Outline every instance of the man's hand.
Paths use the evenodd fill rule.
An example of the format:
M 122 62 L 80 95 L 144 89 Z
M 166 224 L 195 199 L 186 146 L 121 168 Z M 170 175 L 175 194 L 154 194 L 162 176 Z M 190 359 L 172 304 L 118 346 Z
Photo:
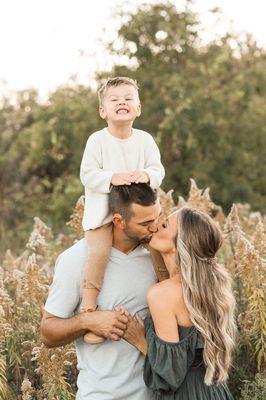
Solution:
M 149 183 L 150 181 L 149 175 L 145 172 L 141 171 L 134 171 L 131 175 L 132 178 L 134 183 L 138 184 L 139 183 Z
M 111 184 L 115 186 L 126 185 L 130 185 L 134 182 L 134 178 L 131 176 L 134 174 L 130 173 L 114 173 L 111 179 Z
M 126 331 L 128 321 L 128 317 L 120 311 L 96 311 L 90 312 L 83 313 L 83 318 L 82 325 L 83 329 L 91 331 L 98 335 L 106 338 L 107 339 L 115 340 L 119 340 L 124 334 L 125 329 Z
M 88 331 L 92 331 L 95 333 L 108 339 L 119 340 L 127 327 L 128 317 L 119 311 L 103 311 L 85 312 L 69 318 L 60 318 L 44 310 L 41 326 L 41 337 L 44 344 L 48 347 L 53 347 L 62 346 L 70 343 L 80 337 L 84 336 Z

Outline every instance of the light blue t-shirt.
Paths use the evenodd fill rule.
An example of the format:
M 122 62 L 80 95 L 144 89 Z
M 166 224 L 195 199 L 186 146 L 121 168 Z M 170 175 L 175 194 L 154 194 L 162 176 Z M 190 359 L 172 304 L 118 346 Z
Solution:
M 118 341 L 105 340 L 102 344 L 90 345 L 85 343 L 82 337 L 75 341 L 77 353 L 79 374 L 77 382 L 78 388 L 76 400 L 147 400 L 151 398 L 143 380 L 143 370 L 144 356 L 133 346 L 122 339 Z M 106 268 L 103 286 L 98 298 L 99 308 L 103 310 L 111 310 L 118 306 L 123 305 L 134 316 L 138 311 L 143 314 L 147 311 L 146 292 L 156 282 L 156 278 L 149 253 L 146 249 L 139 247 L 127 255 L 112 247 L 109 263 Z M 54 279 L 49 291 L 48 298 L 44 308 L 50 313 L 61 318 L 68 318 L 77 313 L 80 306 L 82 295 L 83 270 L 88 252 L 86 240 L 84 239 L 75 244 L 60 255 L 56 264 Z

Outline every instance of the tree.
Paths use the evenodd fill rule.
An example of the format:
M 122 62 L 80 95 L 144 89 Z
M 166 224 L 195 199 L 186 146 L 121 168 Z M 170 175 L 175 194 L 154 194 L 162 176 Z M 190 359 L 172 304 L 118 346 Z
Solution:
M 26 91 L 18 94 L 16 106 L 11 105 L 9 101 L 5 101 L 0 112 L 1 140 L 0 163 L 1 174 L 0 183 L 1 209 L 1 245 L 3 250 L 13 245 L 16 247 L 24 242 L 31 226 L 33 217 L 37 215 L 44 219 L 58 230 L 62 230 L 74 204 L 83 191 L 79 178 L 79 166 L 85 144 L 89 134 L 98 129 L 102 124 L 97 114 L 97 97 L 95 93 L 85 87 L 77 85 L 73 88 L 67 87 L 56 90 L 50 97 L 46 105 L 38 104 L 37 93 Z
M 163 184 L 164 189 L 176 188 L 178 194 L 186 193 L 189 178 L 193 176 L 202 186 L 211 186 L 215 200 L 221 203 L 228 210 L 233 202 L 250 202 L 255 209 L 265 210 L 265 181 L 266 167 L 264 162 L 266 154 L 265 132 L 266 128 L 265 105 L 265 77 L 266 63 L 265 52 L 257 46 L 249 36 L 243 41 L 229 34 L 206 45 L 201 42 L 198 32 L 198 17 L 188 7 L 182 12 L 177 11 L 172 2 L 141 5 L 136 12 L 126 16 L 128 21 L 119 30 L 118 35 L 121 46 L 119 54 L 127 57 L 129 67 L 124 65 L 115 65 L 112 75 L 128 75 L 137 79 L 141 84 L 142 116 L 138 123 L 139 127 L 153 133 L 159 144 L 167 174 Z M 116 53 L 115 44 L 110 44 L 110 50 Z M 234 41 L 234 49 L 230 45 Z

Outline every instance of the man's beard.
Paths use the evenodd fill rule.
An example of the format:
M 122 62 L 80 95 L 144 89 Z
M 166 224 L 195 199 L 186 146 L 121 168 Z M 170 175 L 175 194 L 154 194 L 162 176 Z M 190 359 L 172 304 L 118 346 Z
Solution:
M 141 238 L 135 235 L 129 230 L 126 228 L 125 227 L 124 232 L 128 239 L 129 239 L 134 243 L 137 245 L 141 244 L 145 244 L 149 243 L 152 237 L 152 235 L 149 235 L 151 236 Z
M 147 237 L 149 238 L 144 238 L 139 241 L 140 244 L 146 244 L 150 242 L 152 237 Z

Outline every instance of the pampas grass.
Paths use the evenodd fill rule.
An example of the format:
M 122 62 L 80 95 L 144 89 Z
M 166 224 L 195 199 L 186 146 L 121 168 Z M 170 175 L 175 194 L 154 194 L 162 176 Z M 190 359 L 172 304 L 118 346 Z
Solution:
M 67 225 L 72 231 L 68 234 L 61 234 L 54 238 L 51 229 L 38 218 L 34 218 L 34 225 L 25 249 L 20 255 L 16 256 L 8 249 L 0 269 L 0 400 L 70 400 L 75 398 L 77 373 L 75 348 L 73 344 L 63 347 L 48 349 L 40 342 L 39 331 L 43 308 L 53 275 L 55 261 L 59 253 L 83 236 L 81 223 L 84 204 L 80 197 Z M 229 215 L 225 216 L 220 206 L 215 204 L 211 199 L 209 189 L 199 189 L 193 179 L 187 200 L 180 197 L 177 204 L 173 204 L 172 191 L 165 193 L 160 189 L 159 194 L 165 215 L 185 205 L 190 205 L 208 213 L 220 224 L 224 234 L 224 244 L 218 257 L 226 264 L 234 279 L 234 290 L 238 305 L 237 310 L 238 336 L 234 362 L 231 373 L 230 385 L 237 399 L 247 400 L 252 392 L 257 400 L 261 393 L 265 393 L 266 383 L 265 371 L 266 353 L 265 263 L 266 245 L 266 219 L 259 213 L 252 212 L 249 205 L 234 204 Z

